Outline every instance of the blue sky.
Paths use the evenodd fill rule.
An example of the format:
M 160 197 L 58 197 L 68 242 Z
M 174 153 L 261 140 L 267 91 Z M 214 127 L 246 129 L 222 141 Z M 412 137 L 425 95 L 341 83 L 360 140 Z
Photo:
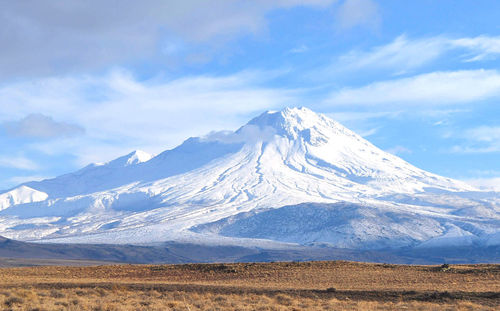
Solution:
M 262 111 L 279 109 L 286 106 L 304 106 L 331 116 L 381 148 L 397 155 L 417 166 L 435 173 L 468 181 L 479 186 L 500 189 L 500 1 L 305 0 L 249 1 L 159 1 L 41 1 L 33 2 L 7 1 L 0 3 L 0 189 L 6 189 L 24 181 L 52 177 L 75 170 L 89 163 L 107 161 L 136 149 L 157 153 L 175 146 L 188 137 L 204 135 L 212 130 L 235 129 Z

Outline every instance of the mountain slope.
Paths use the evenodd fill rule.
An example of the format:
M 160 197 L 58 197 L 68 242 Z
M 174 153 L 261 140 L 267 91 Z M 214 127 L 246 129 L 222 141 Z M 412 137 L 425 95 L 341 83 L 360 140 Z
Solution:
M 326 242 L 336 247 L 378 248 L 457 243 L 485 243 L 498 240 L 496 236 L 500 230 L 500 202 L 498 194 L 479 192 L 464 183 L 423 171 L 395 156 L 381 150 L 335 121 L 304 108 L 287 108 L 281 111 L 263 113 L 234 132 L 212 133 L 204 137 L 190 138 L 179 146 L 149 159 L 134 153 L 102 165 L 89 166 L 75 173 L 48 180 L 23 185 L 47 194 L 47 199 L 36 202 L 12 203 L 0 212 L 0 233 L 8 237 L 25 240 L 138 243 L 173 240 L 209 243 L 240 243 L 269 244 Z M 221 231 L 192 229 L 219 221 L 233 221 L 231 217 L 248 212 L 255 216 L 241 220 Z M 337 221 L 321 225 L 317 218 L 303 217 L 326 212 L 325 217 Z M 285 239 L 274 234 L 265 234 L 266 229 L 284 227 Z M 293 226 L 295 221 L 308 221 L 318 223 L 306 230 L 307 225 Z M 343 205 L 296 205 L 302 203 L 337 204 L 347 202 Z M 256 226 L 250 235 L 247 226 Z M 294 204 L 295 208 L 282 208 Z
M 0 211 L 14 205 L 30 203 L 43 201 L 49 198 L 47 194 L 23 185 L 4 193 L 0 194 Z
M 399 206 L 378 206 L 340 202 L 338 203 L 305 203 L 257 212 L 242 213 L 210 223 L 197 226 L 192 230 L 200 233 L 221 235 L 226 237 L 264 239 L 285 242 L 296 242 L 307 245 L 319 242 L 337 247 L 352 249 L 356 248 L 369 249 L 394 248 L 412 246 L 426 247 L 459 246 L 471 246 L 480 243 L 478 236 L 485 234 L 498 228 L 498 219 L 491 219 L 478 217 L 470 218 L 458 217 L 441 213 L 419 212 Z

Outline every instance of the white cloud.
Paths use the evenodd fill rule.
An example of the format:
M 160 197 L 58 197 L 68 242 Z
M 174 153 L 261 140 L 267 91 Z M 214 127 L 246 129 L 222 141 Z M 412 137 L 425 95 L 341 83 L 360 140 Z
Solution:
M 75 0 L 57 1 L 40 0 L 31 2 L 17 1 L 1 1 L 0 9 L 0 78 L 30 75 L 43 75 L 98 68 L 136 57 L 150 58 L 160 51 L 171 53 L 181 41 L 198 43 L 225 40 L 244 34 L 259 34 L 266 28 L 266 14 L 273 10 L 298 6 L 317 7 L 321 8 L 331 4 L 335 0 L 259 0 L 255 1 L 235 0 L 217 0 L 213 1 L 197 0 L 145 0 L 141 1 L 129 0 L 119 0 L 103 1 L 93 0 L 79 1 Z
M 418 75 L 412 77 L 385 81 L 377 82 L 358 88 L 345 88 L 332 93 L 326 102 L 329 105 L 377 105 L 390 104 L 423 106 L 428 105 L 447 105 L 468 103 L 491 98 L 495 98 L 500 96 L 500 73 L 495 70 L 466 70 L 462 71 L 436 72 Z
M 373 135 L 377 133 L 380 128 L 378 127 L 374 128 L 370 128 L 372 129 L 358 131 L 358 133 L 360 136 L 365 137 L 365 138 Z
M 29 159 L 23 156 L 1 156 L 0 159 L 0 167 L 14 168 L 24 170 L 35 170 L 39 169 L 39 167 L 36 163 Z
M 267 141 L 271 141 L 276 134 L 276 130 L 273 128 L 268 126 L 264 127 L 260 127 L 256 125 L 251 124 L 247 124 L 236 131 L 220 131 L 212 132 L 202 138 L 203 140 L 208 141 L 218 141 L 224 143 L 241 143 L 246 142 Z
M 474 128 L 470 129 L 465 132 L 465 137 L 466 137 L 471 140 L 474 140 L 482 142 L 498 142 L 500 145 L 500 126 L 481 126 Z
M 301 45 L 290 50 L 289 52 L 293 54 L 298 54 L 307 52 L 309 50 L 308 46 L 307 46 L 303 44 L 304 45 Z
M 496 58 L 500 56 L 500 37 L 484 36 L 472 37 L 454 38 L 443 36 L 438 36 L 414 39 L 410 39 L 405 35 L 401 35 L 391 42 L 387 44 L 375 47 L 368 51 L 352 50 L 345 54 L 340 56 L 334 64 L 328 68 L 328 71 L 351 71 L 367 69 L 376 70 L 392 70 L 396 75 L 411 71 L 431 63 L 451 52 L 459 52 L 464 60 L 470 62 Z
M 460 47 L 468 49 L 470 52 L 470 58 L 466 61 L 478 61 L 490 58 L 498 57 L 500 54 L 500 37 L 479 36 L 472 38 L 465 38 L 453 39 L 449 40 L 450 44 L 455 47 Z
M 458 135 L 454 135 L 460 138 L 465 139 L 466 143 L 452 147 L 452 152 L 463 153 L 483 153 L 500 152 L 500 126 L 481 126 L 479 127 L 473 128 L 465 130 L 462 134 Z
M 64 137 L 80 135 L 84 133 L 84 129 L 76 125 L 63 122 L 58 122 L 49 117 L 42 114 L 30 114 L 20 120 L 16 121 L 5 122 L 0 126 L 4 127 L 7 133 L 15 137 L 42 138 L 49 138 Z
M 335 65 L 335 68 L 339 68 L 343 70 L 356 70 L 364 68 L 384 69 L 386 68 L 395 70 L 399 72 L 417 68 L 436 59 L 444 52 L 446 45 L 446 39 L 441 37 L 437 37 L 413 40 L 410 40 L 404 35 L 398 37 L 392 42 L 386 45 L 376 47 L 369 51 L 359 51 L 353 50 L 344 55 L 340 56 L 338 61 Z
M 401 113 L 401 111 L 397 111 L 391 110 L 393 111 L 348 111 L 340 112 L 324 113 L 328 116 L 333 119 L 342 123 L 345 122 L 361 121 L 365 122 L 366 120 L 384 118 L 394 118 L 398 117 Z
M 248 117 L 264 110 L 297 104 L 298 91 L 264 87 L 260 85 L 278 73 L 272 72 L 242 72 L 226 76 L 194 76 L 171 80 L 159 77 L 148 81 L 139 81 L 125 71 L 118 70 L 104 76 L 84 76 L 41 79 L 9 85 L 0 88 L 0 107 L 2 111 L 0 121 L 17 119 L 31 113 L 43 113 L 70 124 L 77 124 L 86 129 L 85 134 L 74 138 L 68 137 L 56 140 L 34 143 L 30 148 L 50 154 L 71 154 L 77 156 L 80 164 L 111 159 L 127 152 L 132 148 L 157 153 L 177 144 L 187 137 L 203 135 L 212 130 L 233 129 L 241 125 Z M 11 103 L 16 102 L 15 107 Z
M 371 0 L 345 0 L 340 6 L 337 12 L 337 23 L 341 29 L 349 29 L 353 28 L 357 26 L 361 26 L 368 27 L 372 29 L 376 29 L 380 26 L 381 18 L 380 12 L 378 6 L 376 2 Z

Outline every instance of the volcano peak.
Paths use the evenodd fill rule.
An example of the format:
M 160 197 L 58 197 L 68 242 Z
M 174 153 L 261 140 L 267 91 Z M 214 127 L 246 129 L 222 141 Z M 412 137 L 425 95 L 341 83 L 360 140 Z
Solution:
M 266 111 L 246 124 L 256 126 L 262 129 L 270 126 L 278 135 L 287 137 L 294 140 L 300 137 L 321 137 L 326 140 L 329 136 L 340 134 L 354 135 L 354 133 L 347 129 L 339 123 L 322 114 L 313 111 L 304 107 L 287 107 L 279 111 Z

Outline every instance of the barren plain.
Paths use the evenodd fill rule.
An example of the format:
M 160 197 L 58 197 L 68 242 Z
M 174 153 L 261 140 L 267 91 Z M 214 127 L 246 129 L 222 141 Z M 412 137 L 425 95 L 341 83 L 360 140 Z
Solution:
M 293 262 L 214 264 L 152 265 L 109 265 L 80 267 L 54 266 L 11 268 L 0 268 L 0 305 L 5 310 L 206 310 L 497 310 L 500 306 L 500 265 L 455 265 L 431 266 L 376 264 L 335 261 L 322 262 Z

